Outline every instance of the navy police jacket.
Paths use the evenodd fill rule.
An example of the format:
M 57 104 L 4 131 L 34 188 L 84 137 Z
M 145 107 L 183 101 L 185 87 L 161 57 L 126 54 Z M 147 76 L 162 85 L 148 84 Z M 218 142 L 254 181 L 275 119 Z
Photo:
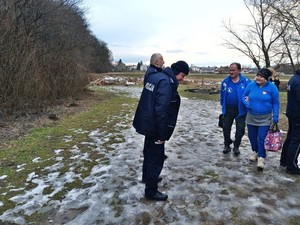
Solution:
M 286 116 L 294 120 L 299 121 L 300 121 L 300 69 L 298 69 L 292 78 L 288 81 L 287 88 L 287 99 Z
M 177 91 L 178 86 L 178 82 L 174 73 L 171 68 L 168 67 L 162 71 L 158 73 L 150 74 L 149 75 L 143 89 L 136 111 L 133 122 L 133 126 L 139 134 L 152 137 L 155 139 L 163 141 L 168 140 L 171 136 L 175 128 L 180 105 L 180 97 Z
M 162 68 L 159 68 L 154 65 L 150 64 L 150 65 L 146 72 L 144 76 L 144 86 L 146 83 L 147 77 L 151 74 L 157 73 L 162 71 Z

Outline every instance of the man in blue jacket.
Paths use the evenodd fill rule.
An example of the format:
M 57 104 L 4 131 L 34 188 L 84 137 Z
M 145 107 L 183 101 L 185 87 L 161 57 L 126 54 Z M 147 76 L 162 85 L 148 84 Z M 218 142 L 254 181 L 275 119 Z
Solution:
M 178 61 L 165 69 L 161 72 L 148 75 L 147 79 L 142 92 L 133 121 L 133 125 L 137 132 L 145 136 L 144 145 L 143 178 L 146 184 L 145 191 L 145 196 L 151 200 L 166 201 L 168 196 L 158 191 L 158 182 L 161 180 L 160 175 L 163 167 L 165 156 L 165 141 L 168 141 L 172 134 L 176 125 L 180 104 L 180 97 L 177 90 L 179 84 L 178 81 L 182 81 L 189 72 L 189 65 L 184 61 Z
M 288 81 L 287 88 L 287 100 L 286 115 L 288 119 L 288 124 L 289 126 L 287 136 L 282 149 L 280 163 L 281 166 L 286 166 L 286 173 L 296 175 L 300 175 L 300 170 L 298 166 L 298 158 L 300 150 L 300 69 L 298 69 L 293 77 Z
M 251 84 L 251 80 L 241 74 L 241 67 L 240 63 L 235 62 L 230 65 L 229 70 L 230 75 L 223 80 L 221 84 L 220 97 L 220 103 L 222 107 L 222 112 L 223 116 L 222 125 L 224 141 L 224 148 L 223 153 L 226 154 L 232 151 L 230 146 L 233 142 L 234 146 L 233 151 L 235 156 L 238 156 L 240 153 L 239 148 L 242 138 L 245 133 L 245 122 L 247 110 L 245 106 L 242 101 L 242 95 L 245 89 L 250 82 Z M 236 123 L 235 139 L 236 140 L 232 141 L 231 136 L 231 131 L 234 119 Z

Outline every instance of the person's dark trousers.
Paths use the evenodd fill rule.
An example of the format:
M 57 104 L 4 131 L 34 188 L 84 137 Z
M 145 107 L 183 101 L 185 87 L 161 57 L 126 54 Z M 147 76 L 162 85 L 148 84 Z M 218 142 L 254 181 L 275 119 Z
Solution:
M 235 135 L 234 146 L 239 147 L 241 143 L 242 137 L 244 136 L 245 132 L 245 123 L 246 115 L 238 117 L 238 107 L 231 106 L 227 106 L 226 108 L 226 112 L 223 119 L 223 127 L 224 145 L 227 146 L 228 146 L 233 143 L 232 139 L 231 138 L 231 131 L 234 120 L 235 120 L 236 124 L 236 130 Z
M 150 137 L 146 137 L 145 139 L 144 152 L 144 161 L 143 166 L 145 169 L 143 168 L 143 174 L 146 182 L 145 195 L 148 196 L 152 196 L 156 193 L 158 188 L 157 184 L 158 182 L 158 178 L 162 170 L 164 162 L 165 154 L 165 145 L 163 144 L 156 144 L 154 143 L 158 140 Z
M 290 142 L 287 149 L 287 161 L 286 159 L 287 166 L 287 170 L 290 171 L 295 171 L 299 170 L 298 163 L 298 158 L 300 151 L 300 121 L 293 120 L 289 118 L 289 125 L 291 125 L 291 131 L 290 129 L 291 137 Z
M 280 165 L 282 166 L 286 166 L 287 164 L 287 152 L 289 145 L 291 141 L 292 135 L 292 124 L 290 119 L 288 119 L 288 130 L 286 138 L 283 144 L 282 150 L 281 152 Z

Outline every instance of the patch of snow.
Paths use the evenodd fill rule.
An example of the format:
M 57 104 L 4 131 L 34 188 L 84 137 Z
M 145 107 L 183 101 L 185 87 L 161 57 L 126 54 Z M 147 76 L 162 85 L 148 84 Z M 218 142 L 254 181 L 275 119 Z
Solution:
M 2 175 L 1 177 L 0 175 L 0 180 L 3 180 L 7 178 L 7 175 Z

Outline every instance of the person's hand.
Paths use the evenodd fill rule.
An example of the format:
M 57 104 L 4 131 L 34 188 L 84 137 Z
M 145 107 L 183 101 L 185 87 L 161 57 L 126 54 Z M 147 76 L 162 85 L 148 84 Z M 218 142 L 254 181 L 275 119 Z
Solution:
M 166 142 L 164 141 L 159 140 L 154 143 L 156 144 L 162 144 Z
M 249 97 L 247 96 L 246 95 L 243 101 L 243 102 L 246 107 L 247 108 L 251 108 L 250 101 L 249 102 Z

